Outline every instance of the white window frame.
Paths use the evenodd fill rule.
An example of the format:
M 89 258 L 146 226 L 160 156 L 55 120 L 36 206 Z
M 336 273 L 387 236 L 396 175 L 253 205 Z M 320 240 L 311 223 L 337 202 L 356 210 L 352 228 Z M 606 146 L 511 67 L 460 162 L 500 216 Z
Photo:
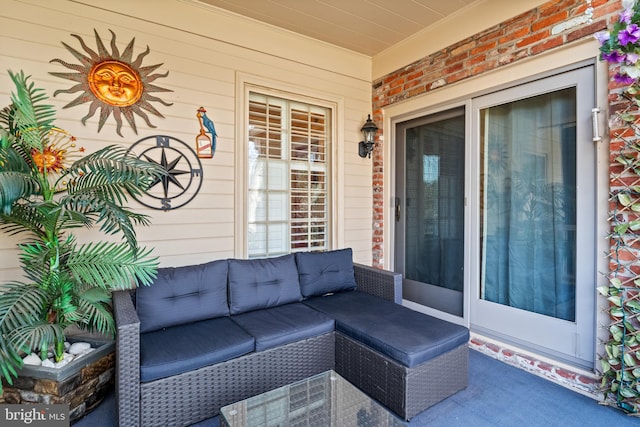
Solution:
M 249 74 L 237 73 L 236 78 L 236 125 L 237 133 L 235 149 L 235 211 L 234 256 L 241 258 L 248 258 L 248 185 L 247 178 L 248 162 L 247 143 L 249 136 L 248 122 L 249 94 L 252 92 L 296 102 L 320 106 L 329 109 L 329 118 L 331 122 L 331 143 L 328 149 L 329 162 L 328 167 L 329 174 L 328 181 L 329 188 L 328 227 L 328 249 L 340 247 L 344 244 L 344 231 L 341 225 L 344 209 L 344 183 L 340 177 L 344 176 L 344 159 L 338 154 L 343 152 L 343 122 L 341 118 L 344 110 L 342 98 L 327 96 L 327 94 Z

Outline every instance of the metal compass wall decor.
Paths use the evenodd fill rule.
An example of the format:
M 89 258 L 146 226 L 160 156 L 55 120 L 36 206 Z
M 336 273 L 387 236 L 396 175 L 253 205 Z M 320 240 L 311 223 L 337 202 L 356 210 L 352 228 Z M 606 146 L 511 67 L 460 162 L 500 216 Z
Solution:
M 66 49 L 81 63 L 72 64 L 59 59 L 53 59 L 49 62 L 56 62 L 76 72 L 51 72 L 52 75 L 77 82 L 74 86 L 68 89 L 54 91 L 54 97 L 61 93 L 70 93 L 81 92 L 77 98 L 62 107 L 67 108 L 90 102 L 89 111 L 80 121 L 84 124 L 100 109 L 98 133 L 112 113 L 117 125 L 116 131 L 122 138 L 122 116 L 137 135 L 135 115 L 141 117 L 149 127 L 156 128 L 151 123 L 146 111 L 164 119 L 164 117 L 151 103 L 158 102 L 166 106 L 173 105 L 151 94 L 155 92 L 171 92 L 173 91 L 151 84 L 159 78 L 165 77 L 169 74 L 152 74 L 161 64 L 142 66 L 143 58 L 150 53 L 149 46 L 133 60 L 134 37 L 121 54 L 116 44 L 116 37 L 111 29 L 111 53 L 107 50 L 96 30 L 94 29 L 97 48 L 97 52 L 89 48 L 80 36 L 71 33 L 79 42 L 86 55 L 62 42 Z
M 162 166 L 167 173 L 155 182 L 146 193 L 144 197 L 133 197 L 139 202 L 149 208 L 166 211 L 179 208 L 190 202 L 200 190 L 203 180 L 203 174 L 202 165 L 196 153 L 189 145 L 178 139 L 170 136 L 158 135 L 141 139 L 132 145 L 128 151 L 138 153 L 137 157 Z

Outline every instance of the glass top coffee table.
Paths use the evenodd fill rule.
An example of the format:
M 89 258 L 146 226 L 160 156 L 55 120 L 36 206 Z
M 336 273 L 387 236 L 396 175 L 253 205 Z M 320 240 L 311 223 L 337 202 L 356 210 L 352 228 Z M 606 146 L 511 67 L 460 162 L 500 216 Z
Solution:
M 222 426 L 237 427 L 258 427 L 329 426 L 387 427 L 406 426 L 407 424 L 333 371 L 323 373 L 221 408 L 220 421 Z

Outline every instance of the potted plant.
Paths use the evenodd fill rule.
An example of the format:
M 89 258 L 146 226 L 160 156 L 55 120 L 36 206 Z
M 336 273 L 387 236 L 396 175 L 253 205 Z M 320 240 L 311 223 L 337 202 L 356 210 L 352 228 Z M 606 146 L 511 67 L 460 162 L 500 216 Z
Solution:
M 138 247 L 134 226 L 150 224 L 148 216 L 135 213 L 125 206 L 129 195 L 139 195 L 159 180 L 165 172 L 161 167 L 138 159 L 124 148 L 114 145 L 105 147 L 83 157 L 70 164 L 64 150 L 56 148 L 51 136 L 60 129 L 54 127 L 55 113 L 53 106 L 46 104 L 48 97 L 22 73 L 9 73 L 16 90 L 11 97 L 11 104 L 0 112 L 0 230 L 10 235 L 19 235 L 25 239 L 18 245 L 20 261 L 26 280 L 0 284 L 0 372 L 9 385 L 23 364 L 22 356 L 32 352 L 39 353 L 43 361 L 52 347 L 56 360 L 62 359 L 66 328 L 72 326 L 110 336 L 116 334 L 110 305 L 112 289 L 131 288 L 133 283 L 149 285 L 156 274 L 158 262 L 149 249 Z M 81 228 L 90 229 L 96 227 L 104 236 L 119 235 L 121 240 L 105 239 L 98 242 L 81 243 L 71 231 Z

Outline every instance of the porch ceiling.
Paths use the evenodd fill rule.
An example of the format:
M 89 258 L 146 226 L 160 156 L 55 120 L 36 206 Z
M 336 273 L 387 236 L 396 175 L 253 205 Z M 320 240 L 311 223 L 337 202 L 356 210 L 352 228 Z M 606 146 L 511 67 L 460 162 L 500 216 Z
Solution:
M 406 38 L 439 21 L 455 14 L 474 3 L 484 2 L 483 0 L 304 0 L 196 0 L 202 3 L 223 9 L 301 34 L 370 56 L 377 54 Z

